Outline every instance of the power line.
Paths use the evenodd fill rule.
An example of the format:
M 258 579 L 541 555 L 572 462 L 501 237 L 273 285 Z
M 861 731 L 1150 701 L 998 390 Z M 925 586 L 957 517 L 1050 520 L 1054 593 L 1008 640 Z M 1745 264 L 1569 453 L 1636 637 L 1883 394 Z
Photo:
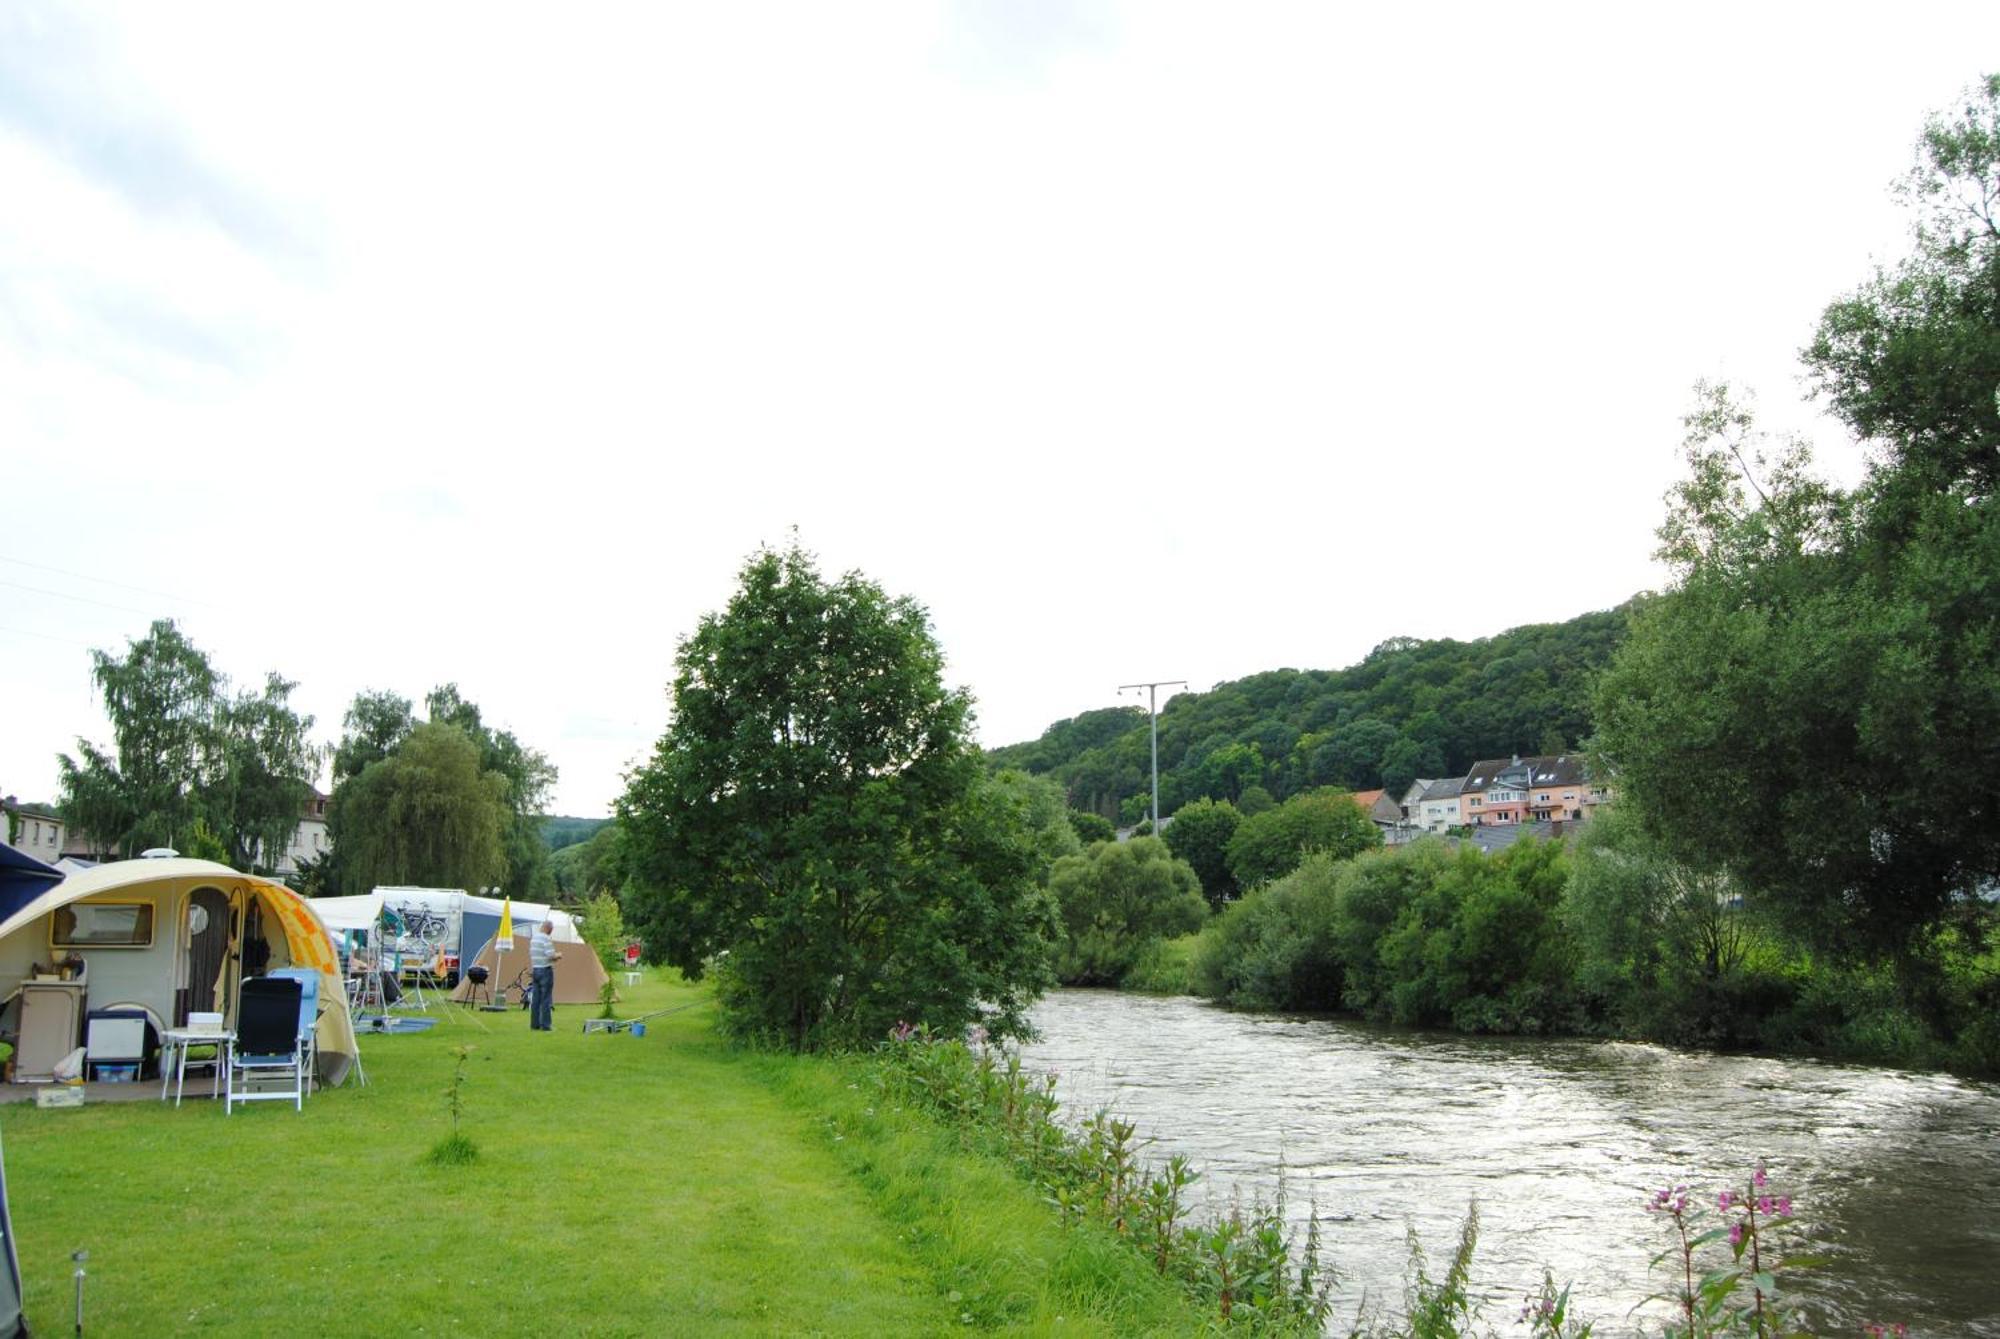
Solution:
M 67 638 L 58 637 L 26 630 L 0 626 L 0 633 L 24 636 L 87 649 L 93 649 L 88 644 Z
M 158 611 L 142 609 L 134 607 L 5 580 L 0 580 L 0 586 L 82 603 L 113 610 L 137 614 L 149 617 L 158 617 Z
M 75 572 L 41 563 L 0 555 L 2 562 L 103 585 L 110 586 L 171 600 L 181 603 L 213 608 L 219 607 L 210 602 L 195 599 L 132 584 Z

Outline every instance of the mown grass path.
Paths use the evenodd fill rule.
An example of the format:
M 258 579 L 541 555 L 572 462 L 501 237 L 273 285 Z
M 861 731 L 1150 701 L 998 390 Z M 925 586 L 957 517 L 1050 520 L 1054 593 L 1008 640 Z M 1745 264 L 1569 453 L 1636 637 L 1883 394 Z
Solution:
M 647 1036 L 581 1034 L 590 1007 L 558 1008 L 555 1033 L 529 1033 L 524 1012 L 489 1014 L 434 1006 L 440 1025 L 424 1034 L 362 1038 L 370 1082 L 313 1096 L 301 1115 L 282 1103 L 257 1104 L 225 1118 L 220 1103 L 102 1105 L 71 1112 L 8 1106 L 0 1114 L 30 1324 L 40 1333 L 71 1329 L 71 1250 L 88 1248 L 87 1334 L 930 1334 L 978 1329 L 1036 1333 L 1183 1333 L 1196 1322 L 1167 1287 L 1090 1233 L 1065 1231 L 1007 1170 L 960 1154 L 918 1119 L 874 1111 L 854 1064 L 745 1054 L 716 1039 L 705 990 L 649 976 L 619 1008 L 623 1015 L 689 1003 L 698 1006 L 651 1024 Z M 468 1168 L 429 1168 L 421 1156 L 449 1128 L 444 1099 L 456 1045 L 471 1044 L 464 1125 L 483 1155 Z

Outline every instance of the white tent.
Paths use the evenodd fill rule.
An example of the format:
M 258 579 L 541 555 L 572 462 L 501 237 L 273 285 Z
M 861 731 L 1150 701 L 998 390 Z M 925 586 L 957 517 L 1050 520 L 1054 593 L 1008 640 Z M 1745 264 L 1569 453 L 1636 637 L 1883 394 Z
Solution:
M 313 898 L 309 904 L 329 930 L 337 933 L 353 930 L 363 930 L 373 927 L 380 917 L 383 901 L 380 892 L 353 896 Z

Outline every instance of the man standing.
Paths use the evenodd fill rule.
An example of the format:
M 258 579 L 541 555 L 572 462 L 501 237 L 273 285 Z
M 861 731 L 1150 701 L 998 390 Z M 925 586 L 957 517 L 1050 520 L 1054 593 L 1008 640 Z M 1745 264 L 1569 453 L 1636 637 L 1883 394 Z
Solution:
M 531 937 L 530 956 L 532 991 L 531 1030 L 552 1030 L 552 1012 L 555 969 L 554 964 L 562 955 L 555 950 L 552 934 L 553 924 L 552 919 L 543 919 Z

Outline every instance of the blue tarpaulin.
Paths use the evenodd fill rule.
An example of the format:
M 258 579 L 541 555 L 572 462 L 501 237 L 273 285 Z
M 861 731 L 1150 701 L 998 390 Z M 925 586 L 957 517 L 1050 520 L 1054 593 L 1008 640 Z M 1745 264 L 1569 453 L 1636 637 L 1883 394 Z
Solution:
M 38 896 L 62 881 L 65 876 L 60 871 L 11 847 L 0 845 L 0 921 L 10 916 Z

